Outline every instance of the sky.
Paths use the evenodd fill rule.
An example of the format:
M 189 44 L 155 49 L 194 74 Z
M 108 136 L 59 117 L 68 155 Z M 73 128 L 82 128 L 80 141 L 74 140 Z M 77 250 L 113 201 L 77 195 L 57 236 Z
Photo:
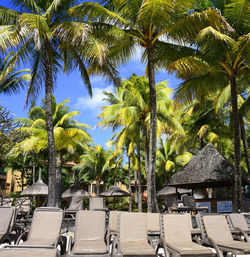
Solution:
M 106 143 L 111 137 L 113 133 L 111 129 L 104 129 L 95 126 L 100 121 L 96 118 L 101 112 L 101 107 L 107 105 L 103 100 L 103 91 L 114 92 L 114 86 L 106 81 L 103 77 L 97 76 L 91 77 L 91 82 L 93 94 L 92 98 L 88 97 L 88 92 L 82 80 L 79 72 L 76 70 L 68 75 L 63 74 L 59 74 L 54 94 L 54 95 L 58 104 L 68 98 L 69 102 L 68 105 L 71 111 L 80 111 L 80 115 L 76 117 L 77 121 L 83 123 L 90 125 L 93 128 L 89 132 L 93 138 L 94 142 L 106 148 Z M 0 94 L 0 104 L 8 109 L 17 118 L 23 118 L 28 116 L 28 108 L 24 108 L 24 106 L 26 91 L 24 90 L 19 93 L 14 95 L 8 95 Z M 138 50 L 131 61 L 118 68 L 119 73 L 121 78 L 129 78 L 134 73 L 139 76 L 143 76 L 145 72 L 145 64 L 142 64 L 140 58 L 140 51 Z M 156 83 L 167 79 L 167 86 L 174 89 L 181 81 L 176 78 L 175 75 L 170 74 L 162 70 L 156 74 Z M 41 99 L 44 98 L 44 89 L 37 99 L 38 106 L 41 102 Z M 0 5 L 8 6 L 7 1 L 3 0 L 0 0 Z M 26 68 L 29 68 L 28 63 Z

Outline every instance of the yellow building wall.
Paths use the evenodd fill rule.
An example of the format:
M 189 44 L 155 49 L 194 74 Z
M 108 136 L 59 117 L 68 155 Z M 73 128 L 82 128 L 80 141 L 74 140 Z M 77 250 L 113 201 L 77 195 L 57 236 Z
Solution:
M 12 172 L 12 169 L 9 169 L 6 174 L 6 186 L 5 190 L 7 194 L 11 192 L 18 192 L 22 191 L 22 183 L 21 172 L 19 171 Z M 26 183 L 26 179 L 24 177 L 24 184 Z M 26 188 L 25 186 L 24 188 Z

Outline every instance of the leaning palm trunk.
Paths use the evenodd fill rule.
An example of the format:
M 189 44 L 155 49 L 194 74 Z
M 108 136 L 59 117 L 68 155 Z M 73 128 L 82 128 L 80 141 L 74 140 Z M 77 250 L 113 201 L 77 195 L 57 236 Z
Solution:
M 57 207 L 61 208 L 62 192 L 62 159 L 61 154 L 62 153 L 58 152 L 56 160 L 56 199 L 55 204 L 56 202 L 56 207 Z
M 149 134 L 147 128 L 147 127 L 144 128 L 145 140 L 145 166 L 146 174 L 147 176 L 149 165 Z
M 150 91 L 150 138 L 149 161 L 149 165 L 147 173 L 147 202 L 148 212 L 157 212 L 158 210 L 156 195 L 155 175 L 156 153 L 156 133 L 157 125 L 156 121 L 157 111 L 157 104 L 155 84 L 154 58 L 154 48 L 152 47 L 147 49 L 148 57 L 148 72 Z
M 246 163 L 248 172 L 248 177 L 250 177 L 250 158 L 248 145 L 247 140 L 246 133 L 243 120 L 242 121 L 242 116 L 241 118 L 241 125 L 240 123 L 241 129 L 241 137 L 243 145 L 245 158 Z
M 240 212 L 242 204 L 241 189 L 242 184 L 241 179 L 241 168 L 240 164 L 241 160 L 241 149 L 240 124 L 239 113 L 238 109 L 237 96 L 237 86 L 235 77 L 231 77 L 230 81 L 231 83 L 231 92 L 232 112 L 233 121 L 234 137 L 234 153 L 235 157 L 234 161 L 235 165 L 234 184 L 233 199 L 233 208 L 234 212 Z
M 45 63 L 45 94 L 46 116 L 46 122 L 48 141 L 48 206 L 52 207 L 57 205 L 56 202 L 56 178 L 55 171 L 56 171 L 55 150 L 54 134 L 53 130 L 52 111 L 52 88 L 53 82 L 52 78 L 51 55 L 51 49 L 50 44 L 47 40 L 46 44 Z
M 142 193 L 141 176 L 141 161 L 140 144 L 141 146 L 140 141 L 140 137 L 139 135 L 139 140 L 137 146 L 137 151 L 138 167 L 138 208 L 139 212 L 142 212 Z

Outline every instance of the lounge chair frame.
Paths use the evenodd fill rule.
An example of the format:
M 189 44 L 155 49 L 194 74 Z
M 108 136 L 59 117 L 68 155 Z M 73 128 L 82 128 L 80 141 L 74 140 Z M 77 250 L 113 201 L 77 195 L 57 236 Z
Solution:
M 245 254 L 244 251 L 239 250 L 232 247 L 228 247 L 222 246 L 217 245 L 215 241 L 207 235 L 203 219 L 204 216 L 213 215 L 217 215 L 219 214 L 197 214 L 197 219 L 201 232 L 201 240 L 202 244 L 210 246 L 214 248 L 218 257 L 222 257 L 226 256 L 223 254 L 227 253 L 231 253 L 233 255 L 238 255 Z M 223 215 L 226 219 L 225 215 L 221 214 L 220 215 Z M 228 225 L 230 225 L 229 223 Z
M 110 235 L 109 226 L 105 225 L 105 231 L 106 230 L 104 234 L 105 234 L 104 239 L 104 241 L 106 244 L 107 253 L 103 254 L 74 254 L 72 251 L 74 243 L 74 241 L 72 237 L 70 235 L 68 242 L 68 251 L 66 256 L 73 257 L 107 257 L 111 257 L 110 248 Z M 106 212 L 105 214 L 105 223 L 106 225 Z
M 7 207 L 1 206 L 1 208 L 9 208 L 13 209 L 13 211 L 11 219 L 6 232 L 0 239 L 0 244 L 3 243 L 8 242 L 10 244 L 12 240 L 10 236 L 10 235 L 13 230 L 15 226 L 17 214 L 17 211 L 15 207 Z
M 19 237 L 16 245 L 7 245 L 2 248 L 5 249 L 42 249 L 52 249 L 56 250 L 57 254 L 57 256 L 60 256 L 60 254 L 57 248 L 61 241 L 61 235 L 58 235 L 58 236 L 55 241 L 55 242 L 52 246 L 40 245 L 25 245 L 19 244 L 23 236 L 29 232 L 26 229 Z M 40 211 L 50 211 L 63 212 L 61 209 L 52 207 L 39 207 L 41 208 L 37 208 L 34 213 Z M 31 227 L 33 223 L 33 219 L 31 225 Z M 28 236 L 29 238 L 29 235 Z
M 163 215 L 162 213 L 160 216 L 160 231 L 161 237 L 160 235 L 162 245 L 164 250 L 165 256 L 166 257 L 170 257 L 173 253 L 175 257 L 176 256 L 182 257 L 183 256 L 176 251 L 168 246 L 165 240 L 164 230 L 164 226 Z M 209 257 L 214 256 L 210 254 L 206 255 L 203 254 L 202 257 Z M 194 239 L 194 241 L 198 244 L 200 244 L 200 241 Z M 185 257 L 192 257 L 195 255 L 185 255 Z M 169 213 L 171 214 L 164 214 L 165 215 L 176 215 L 173 213 L 174 214 Z M 192 230 L 190 232 L 192 235 Z
M 157 255 L 158 254 L 154 255 L 123 255 L 121 251 L 120 244 L 120 233 L 121 229 L 120 226 L 121 216 L 121 212 L 118 216 L 117 225 L 117 235 L 118 236 L 114 237 L 112 248 L 112 257 L 140 257 L 156 257 Z M 149 241 L 151 246 L 152 246 L 152 242 L 151 242 L 149 237 L 148 236 L 148 241 Z M 144 225 L 147 226 L 147 223 Z M 143 215 L 145 215 L 144 213 Z

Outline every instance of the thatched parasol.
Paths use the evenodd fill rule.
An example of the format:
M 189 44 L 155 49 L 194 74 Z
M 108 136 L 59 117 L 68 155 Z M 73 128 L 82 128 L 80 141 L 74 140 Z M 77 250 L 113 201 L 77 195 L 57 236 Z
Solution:
M 41 174 L 41 170 L 39 170 L 39 177 L 36 183 L 33 184 L 21 192 L 21 195 L 24 196 L 44 196 L 48 195 L 48 186 L 42 181 Z
M 170 186 L 186 188 L 208 188 L 224 186 L 228 186 L 232 185 L 234 173 L 235 171 L 233 166 L 212 144 L 208 144 L 191 159 L 188 163 L 172 176 L 168 184 Z
M 63 198 L 70 197 L 88 197 L 90 196 L 88 192 L 80 188 L 79 186 L 74 184 L 73 186 L 72 186 L 63 193 L 62 196 Z
M 176 195 L 177 193 L 181 194 L 185 194 L 190 193 L 193 191 L 189 189 L 177 188 L 169 186 L 167 186 L 165 187 L 158 192 L 157 196 L 161 196 Z
M 115 197 L 127 197 L 132 196 L 129 193 L 123 190 L 119 187 L 116 185 L 113 186 L 106 191 L 100 194 L 99 195 L 99 196 L 106 197 L 113 197 L 113 210 L 115 207 Z
M 132 196 L 129 193 L 123 190 L 119 187 L 115 185 L 113 186 L 106 191 L 100 194 L 99 195 L 99 196 L 106 197 L 127 197 Z

